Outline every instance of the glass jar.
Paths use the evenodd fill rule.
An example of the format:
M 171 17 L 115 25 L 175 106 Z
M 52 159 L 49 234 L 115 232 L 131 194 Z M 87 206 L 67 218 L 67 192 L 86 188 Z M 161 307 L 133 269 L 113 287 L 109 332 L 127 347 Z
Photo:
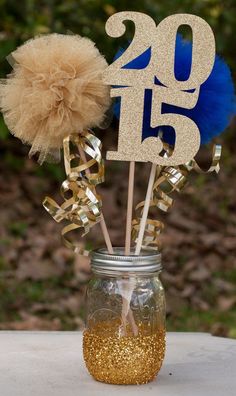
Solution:
M 161 255 L 154 252 L 144 252 L 139 256 L 132 255 L 124 257 L 122 248 L 115 248 L 115 254 L 108 254 L 104 248 L 93 252 L 91 262 L 91 267 L 95 277 L 90 281 L 87 291 L 87 316 L 86 327 L 83 337 L 83 350 L 84 358 L 88 371 L 96 380 L 113 384 L 140 384 L 149 382 L 155 378 L 161 367 L 165 352 L 165 299 L 163 287 L 158 277 L 161 270 Z

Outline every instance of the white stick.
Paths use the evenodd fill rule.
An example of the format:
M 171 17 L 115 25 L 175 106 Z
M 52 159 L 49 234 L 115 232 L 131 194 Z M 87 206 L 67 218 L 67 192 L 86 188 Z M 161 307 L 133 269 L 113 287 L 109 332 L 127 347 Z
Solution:
M 125 255 L 129 255 L 130 254 L 131 242 L 132 219 L 133 205 L 134 182 L 135 168 L 135 162 L 131 160 L 129 167 L 129 174 L 128 191 L 127 208 L 126 223 L 126 227 L 125 248 Z
M 151 170 L 149 178 L 148 186 L 146 195 L 145 202 L 142 215 L 138 237 L 135 251 L 135 255 L 139 255 L 142 247 L 143 240 L 145 229 L 148 214 L 152 192 L 154 182 L 155 178 L 157 164 L 152 164 Z
M 138 239 L 135 251 L 135 255 L 139 255 L 141 250 L 143 239 L 149 208 L 151 197 L 156 171 L 156 165 L 152 164 L 149 180 L 148 185 L 145 201 L 143 212 L 140 224 L 140 231 L 139 229 Z M 126 302 L 123 298 L 122 308 L 122 312 L 124 311 L 123 315 L 126 319 L 127 312 L 128 310 L 128 316 L 133 332 L 134 336 L 138 334 L 138 328 L 134 320 L 133 314 L 131 310 L 132 309 L 126 309 L 130 306 L 130 299 Z M 133 288 L 134 290 L 134 285 L 131 284 L 131 289 L 128 291 L 132 293 Z M 128 301 L 128 306 L 127 308 L 127 303 Z
M 125 255 L 130 255 L 131 241 L 132 222 L 133 204 L 134 183 L 135 169 L 135 162 L 131 160 L 129 167 L 129 171 L 128 194 L 127 205 L 126 226 L 125 249 Z M 123 335 L 127 335 L 126 328 L 127 319 L 130 324 L 132 331 L 135 336 L 138 334 L 138 328 L 135 322 L 132 310 L 130 308 L 130 301 L 132 292 L 129 298 L 122 296 L 122 311 L 121 315 L 122 321 L 122 331 Z M 134 287 L 128 286 L 133 290 Z

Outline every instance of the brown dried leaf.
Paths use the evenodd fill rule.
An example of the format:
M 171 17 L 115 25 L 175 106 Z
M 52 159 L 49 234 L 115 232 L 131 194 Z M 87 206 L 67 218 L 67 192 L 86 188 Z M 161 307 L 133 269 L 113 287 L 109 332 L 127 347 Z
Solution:
M 189 280 L 196 282 L 201 282 L 206 280 L 210 278 L 211 276 L 211 274 L 209 270 L 202 266 L 199 266 L 199 268 L 195 270 L 190 273 L 189 274 Z
M 220 311 L 225 312 L 231 309 L 236 303 L 236 296 L 227 297 L 223 296 L 219 296 L 219 298 L 217 300 L 217 304 Z
M 21 281 L 26 279 L 39 280 L 47 279 L 60 276 L 64 273 L 64 268 L 57 266 L 50 260 L 42 260 L 44 261 L 21 262 L 15 274 L 17 279 L 21 280 Z M 32 259 L 33 261 L 33 256 Z
M 21 313 L 22 319 L 21 321 L 5 322 L 7 323 L 1 324 L 0 325 L 0 329 L 17 330 L 61 330 L 61 322 L 59 318 L 55 318 L 51 320 L 44 319 L 25 313 Z

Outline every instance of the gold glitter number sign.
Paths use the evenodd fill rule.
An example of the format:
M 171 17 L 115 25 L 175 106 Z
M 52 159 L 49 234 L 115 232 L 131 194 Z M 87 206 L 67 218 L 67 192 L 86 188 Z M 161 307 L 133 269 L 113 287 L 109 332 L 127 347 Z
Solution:
M 178 14 L 167 17 L 157 26 L 153 20 L 145 14 L 134 12 L 120 12 L 109 18 L 106 25 L 106 32 L 113 37 L 121 37 L 125 32 L 124 21 L 129 20 L 133 21 L 135 25 L 135 33 L 133 41 L 123 55 L 107 68 L 103 76 L 103 81 L 110 85 L 118 85 L 122 87 L 111 89 L 111 97 L 121 97 L 120 119 L 119 128 L 118 151 L 107 151 L 107 158 L 111 160 L 151 162 L 163 166 L 184 164 L 195 157 L 200 145 L 200 134 L 197 125 L 188 117 L 178 114 L 162 114 L 162 104 L 165 103 L 188 109 L 194 108 L 198 99 L 200 86 L 208 77 L 213 67 L 215 56 L 215 42 L 213 33 L 209 25 L 202 18 L 189 14 Z M 176 137 L 174 149 L 171 156 L 160 156 L 163 146 L 160 137 L 149 137 L 142 141 L 142 133 L 145 89 L 152 89 L 151 127 L 168 125 L 174 128 Z M 184 81 L 177 80 L 174 71 L 176 35 L 178 28 L 183 25 L 187 25 L 191 28 L 193 37 L 191 70 L 188 79 Z M 139 70 L 124 69 L 123 67 L 149 48 L 151 48 L 151 59 L 146 68 Z M 162 85 L 154 85 L 155 75 Z

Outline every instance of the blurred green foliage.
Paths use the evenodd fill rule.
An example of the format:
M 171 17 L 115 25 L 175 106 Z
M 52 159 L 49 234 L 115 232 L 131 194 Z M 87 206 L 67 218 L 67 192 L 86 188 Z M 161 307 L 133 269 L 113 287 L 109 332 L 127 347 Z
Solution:
M 111 39 L 106 36 L 104 29 L 105 22 L 109 16 L 118 11 L 127 10 L 135 10 L 147 13 L 151 16 L 158 22 L 168 15 L 175 13 L 186 12 L 195 14 L 205 18 L 212 27 L 216 35 L 218 51 L 226 56 L 232 67 L 235 63 L 234 54 L 234 50 L 232 43 L 236 30 L 236 4 L 235 0 L 226 0 L 223 2 L 220 0 L 168 0 L 164 1 L 156 0 L 114 0 L 110 1 L 102 0 L 47 0 L 43 1 L 25 0 L 18 2 L 14 0 L 0 0 L 1 19 L 0 23 L 2 35 L 1 40 L 1 59 L 20 43 L 25 40 L 38 34 L 48 33 L 53 31 L 63 33 L 70 31 L 89 37 L 96 42 L 101 51 L 111 60 L 117 46 L 116 40 Z
M 109 16 L 118 11 L 129 10 L 135 10 L 147 13 L 155 19 L 157 23 L 167 16 L 176 13 L 184 12 L 196 14 L 206 19 L 215 32 L 217 45 L 217 52 L 225 57 L 232 69 L 236 70 L 235 66 L 236 62 L 233 43 L 236 32 L 236 0 L 230 0 L 185 0 L 113 0 L 109 1 L 105 0 L 33 0 L 0 0 L 0 76 L 3 77 L 11 71 L 5 57 L 24 41 L 39 34 L 54 32 L 63 33 L 71 32 L 92 38 L 110 63 L 118 47 L 133 37 L 133 24 L 128 25 L 127 33 L 124 38 L 114 39 L 107 36 L 104 29 L 105 23 Z M 5 139 L 9 136 L 2 119 L 0 119 L 0 138 Z
M 135 10 L 147 13 L 156 20 L 157 23 L 165 17 L 174 13 L 186 12 L 195 14 L 205 18 L 212 27 L 216 35 L 217 45 L 217 49 L 219 53 L 224 55 L 232 67 L 235 65 L 234 48 L 232 44 L 236 31 L 236 4 L 235 0 L 198 0 L 167 0 L 163 1 L 159 0 L 113 0 L 109 1 L 103 0 L 46 0 L 42 1 L 30 0 L 24 0 L 17 2 L 14 0 L 0 0 L 0 26 L 1 36 L 0 57 L 1 61 L 18 45 L 24 41 L 38 34 L 57 32 L 63 33 L 70 32 L 78 33 L 89 37 L 96 42 L 99 48 L 106 56 L 110 62 L 117 48 L 117 39 L 112 39 L 107 36 L 104 29 L 105 23 L 108 17 L 117 11 L 128 10 Z M 6 71 L 1 66 L 1 72 Z M 130 30 L 129 35 L 133 35 Z
M 210 24 L 214 31 L 217 45 L 217 52 L 223 56 L 235 74 L 236 66 L 235 48 L 233 44 L 236 33 L 236 0 L 113 0 L 109 1 L 105 0 L 0 0 L 0 78 L 4 77 L 12 70 L 5 58 L 18 46 L 36 35 L 54 32 L 63 33 L 76 33 L 90 38 L 96 42 L 97 46 L 110 63 L 118 47 L 133 38 L 133 24 L 127 24 L 128 29 L 126 36 L 119 39 L 112 39 L 105 34 L 105 21 L 115 12 L 127 10 L 134 10 L 146 13 L 155 19 L 157 23 L 167 16 L 176 13 L 190 13 L 201 16 Z M 59 293 L 67 293 L 65 283 L 61 276 L 48 281 L 34 281 L 28 280 L 18 283 L 13 280 L 10 286 L 4 279 L 0 279 L 1 306 L 0 311 L 0 321 L 17 320 L 20 305 L 29 305 L 33 302 L 48 302 L 48 296 L 46 290 L 55 290 Z M 236 337 L 235 328 L 236 315 L 234 309 L 230 309 L 227 313 L 219 311 L 214 304 L 216 297 L 215 290 L 210 283 L 204 288 L 204 298 L 213 304 L 214 308 L 206 312 L 200 312 L 197 316 L 195 310 L 187 306 L 175 317 L 168 319 L 169 330 L 200 330 L 209 331 L 211 323 L 219 322 L 226 323 L 229 329 L 229 336 Z M 0 155 L 4 160 L 4 164 L 14 173 L 20 170 L 27 155 L 19 155 L 18 150 L 27 150 L 15 139 L 14 151 L 9 150 L 9 134 L 2 118 L 0 116 L 0 137 L 2 141 Z M 62 166 L 45 164 L 41 167 L 35 167 L 34 172 L 40 178 L 46 174 L 50 180 L 62 180 L 64 175 Z M 27 225 L 24 221 L 15 221 L 9 225 L 9 234 L 16 238 L 24 238 Z M 231 156 L 230 143 L 224 146 L 224 154 L 225 172 L 234 172 L 230 167 Z M 216 273 L 212 276 L 232 282 L 236 279 L 236 270 L 229 270 L 221 273 Z M 192 198 L 192 205 L 196 206 L 203 216 L 207 206 L 193 193 Z M 220 203 L 220 213 L 226 217 L 228 205 L 227 200 Z M 197 189 L 201 188 L 205 182 L 205 176 L 199 175 L 195 182 Z M 71 329 L 67 313 L 61 319 L 63 323 L 64 329 Z M 0 270 L 9 272 L 8 264 L 0 257 Z M 6 238 L 2 238 L 0 244 L 7 245 L 11 242 Z M 185 261 L 181 262 L 181 255 L 178 262 L 179 266 L 183 265 Z M 117 167 L 118 163 L 114 163 L 112 167 Z M 57 316 L 61 315 L 59 310 Z M 46 311 L 45 315 L 49 315 Z

